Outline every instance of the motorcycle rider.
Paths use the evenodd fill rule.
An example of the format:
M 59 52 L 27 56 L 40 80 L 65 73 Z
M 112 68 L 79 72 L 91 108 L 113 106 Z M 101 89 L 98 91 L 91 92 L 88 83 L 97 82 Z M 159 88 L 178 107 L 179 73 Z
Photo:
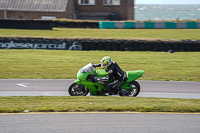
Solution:
M 101 81 L 105 82 L 108 81 L 112 78 L 114 78 L 114 81 L 110 83 L 106 86 L 106 92 L 109 92 L 109 95 L 113 95 L 113 94 L 115 91 L 117 87 L 121 93 L 122 89 L 118 87 L 116 86 L 118 86 L 123 82 L 125 73 L 119 66 L 116 62 L 112 62 L 111 58 L 108 56 L 106 56 L 101 59 L 100 64 L 93 64 L 93 67 L 100 67 L 104 69 L 106 70 L 104 71 L 108 72 L 108 75 L 105 77 L 94 77 L 94 81 L 99 82 L 97 81 Z

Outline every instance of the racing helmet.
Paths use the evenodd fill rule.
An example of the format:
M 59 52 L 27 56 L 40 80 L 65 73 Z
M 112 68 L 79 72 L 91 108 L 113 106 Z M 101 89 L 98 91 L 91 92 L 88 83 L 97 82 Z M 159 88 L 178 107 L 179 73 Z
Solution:
M 109 66 L 111 65 L 112 61 L 110 57 L 108 56 L 106 56 L 102 58 L 100 62 L 101 66 L 101 68 L 105 69 Z

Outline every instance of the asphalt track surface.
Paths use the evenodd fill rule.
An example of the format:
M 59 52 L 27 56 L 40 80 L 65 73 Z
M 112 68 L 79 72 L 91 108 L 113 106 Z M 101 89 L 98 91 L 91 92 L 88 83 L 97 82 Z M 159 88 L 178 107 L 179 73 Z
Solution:
M 0 132 L 3 133 L 199 133 L 200 129 L 200 114 L 178 114 L 156 113 L 45 113 L 43 114 L 0 114 Z
M 0 114 L 0 132 L 5 133 L 103 133 L 101 132 L 108 133 L 159 133 L 199 133 L 200 129 L 200 114 L 188 114 L 166 113 L 102 113 L 96 112 L 98 113 L 33 113 L 11 114 Z M 75 80 L 58 79 L 54 80 L 54 79 L 0 79 L 0 96 L 69 96 L 67 90 L 68 86 Z M 139 80 L 142 89 L 138 97 L 155 97 L 178 98 L 189 98 L 200 99 L 200 82 L 186 82 L 152 81 L 143 81 Z
M 69 85 L 76 79 L 0 79 L 0 96 L 69 96 L 68 91 L 67 92 Z M 140 83 L 141 87 L 141 91 L 138 97 L 152 97 L 171 98 L 183 98 L 196 99 L 200 99 L 200 82 L 196 82 L 176 81 L 145 81 L 139 80 L 138 82 Z

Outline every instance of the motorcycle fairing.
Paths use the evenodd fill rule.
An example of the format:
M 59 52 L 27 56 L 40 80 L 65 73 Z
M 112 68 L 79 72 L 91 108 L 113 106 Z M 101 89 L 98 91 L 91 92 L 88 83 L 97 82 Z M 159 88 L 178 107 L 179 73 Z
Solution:
M 101 84 L 96 82 L 91 83 L 92 80 L 89 80 L 87 79 L 89 75 L 95 74 L 95 76 L 100 77 L 106 77 L 108 73 L 107 71 L 106 73 L 104 69 L 97 69 L 97 70 L 93 67 L 91 63 L 82 68 L 78 71 L 77 76 L 78 80 L 74 81 L 74 83 L 81 84 L 82 84 L 86 87 L 89 88 L 91 95 L 99 95 L 98 92 L 104 90 L 104 93 L 100 95 L 106 95 L 105 94 L 106 87 L 105 86 Z M 129 83 L 135 80 L 140 77 L 141 77 L 144 72 L 143 70 L 137 70 L 135 71 L 126 71 L 126 75 L 128 79 L 126 81 L 122 82 L 120 86 L 124 89 L 126 90 L 130 90 L 134 88 L 132 87 L 128 87 Z M 108 82 L 109 83 L 113 81 L 113 79 Z

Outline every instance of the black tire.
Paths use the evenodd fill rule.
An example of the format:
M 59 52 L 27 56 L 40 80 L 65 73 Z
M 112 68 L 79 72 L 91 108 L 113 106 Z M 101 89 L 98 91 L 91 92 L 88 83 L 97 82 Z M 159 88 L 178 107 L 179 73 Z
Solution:
M 130 91 L 130 94 L 126 95 L 129 97 L 135 97 L 139 94 L 140 90 L 140 85 L 137 81 L 133 81 L 131 82 L 130 82 L 128 86 L 130 87 L 134 87 L 134 89 L 128 91 Z
M 88 87 L 87 89 L 84 85 L 80 84 L 73 83 L 69 86 L 68 91 L 71 96 L 86 96 L 89 92 Z

